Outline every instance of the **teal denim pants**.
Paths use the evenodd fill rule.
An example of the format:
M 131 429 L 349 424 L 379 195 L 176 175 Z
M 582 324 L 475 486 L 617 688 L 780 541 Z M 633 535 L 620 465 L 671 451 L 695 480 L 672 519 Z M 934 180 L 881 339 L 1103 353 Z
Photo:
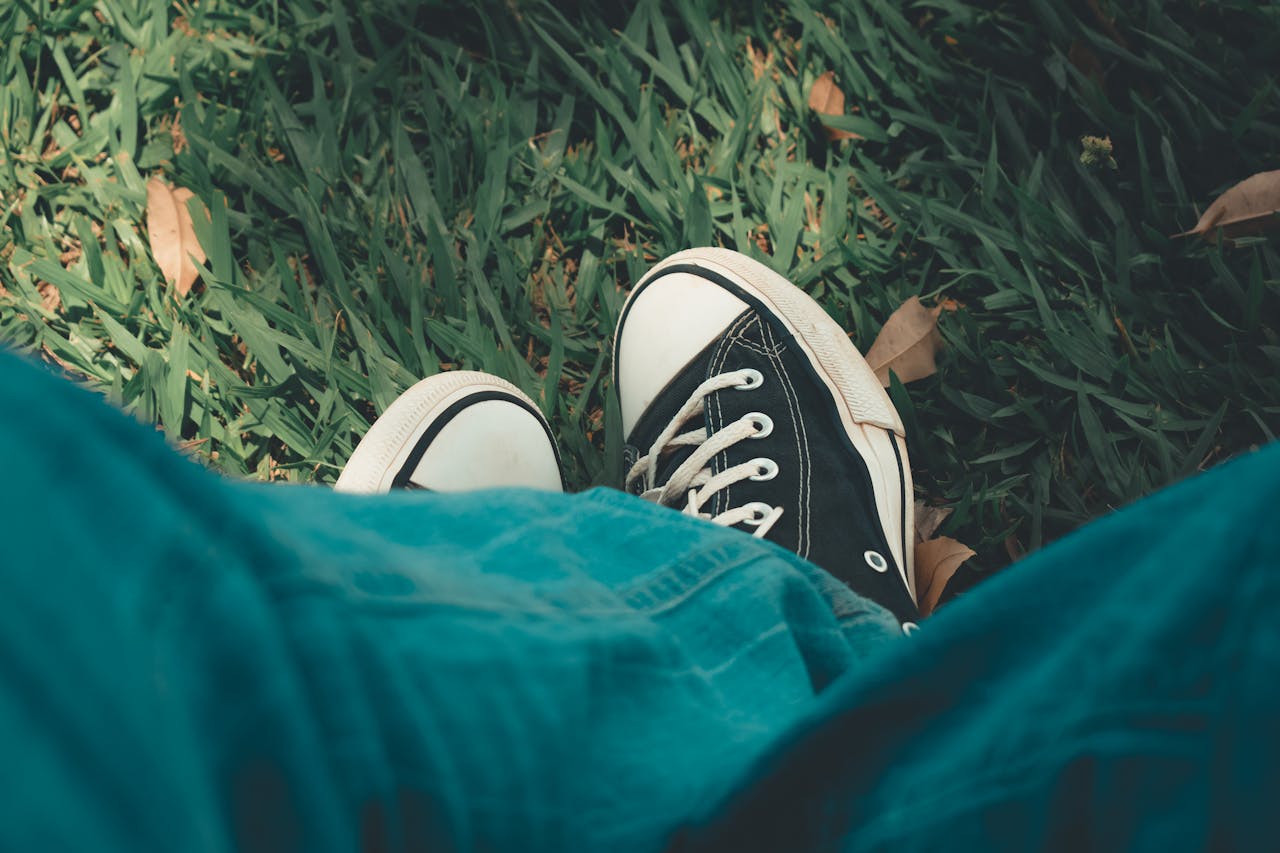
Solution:
M 234 483 L 177 456 L 156 434 L 43 368 L 0 353 L 0 749 L 6 781 L 0 803 L 0 851 L 701 850 L 1271 849 L 1280 842 L 1280 618 L 1279 446 L 1244 457 L 1086 527 L 979 586 L 905 637 L 887 613 L 796 556 L 765 542 L 605 489 L 567 496 L 521 491 L 352 497 L 321 488 Z

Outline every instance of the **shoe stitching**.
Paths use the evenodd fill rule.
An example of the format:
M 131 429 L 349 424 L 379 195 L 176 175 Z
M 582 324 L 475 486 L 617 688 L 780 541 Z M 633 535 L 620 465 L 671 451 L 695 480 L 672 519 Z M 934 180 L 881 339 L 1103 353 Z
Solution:
M 741 346 L 765 357 L 784 382 L 784 396 L 790 417 L 795 427 L 795 439 L 800 467 L 800 493 L 798 502 L 797 537 L 797 554 L 807 558 L 810 537 L 809 522 L 811 515 L 811 462 L 808 449 L 807 436 L 798 408 L 798 396 L 786 373 L 780 357 L 786 344 L 778 344 L 770 328 L 756 313 L 752 313 L 730 328 L 713 358 L 714 372 L 721 372 L 733 346 Z M 724 506 L 732 506 L 732 486 L 728 486 L 713 497 L 712 507 L 715 512 L 722 512 Z M 743 337 L 753 326 L 758 327 L 763 343 L 758 344 Z M 717 393 L 715 403 L 717 419 L 716 429 L 723 427 L 723 414 Z M 714 459 L 712 472 L 719 473 Z
M 803 503 L 802 499 L 806 483 L 806 468 L 799 440 L 800 420 L 792 403 L 789 387 L 785 374 L 785 370 L 777 353 L 777 348 L 771 331 L 767 325 L 762 325 L 761 336 L 767 346 L 761 352 L 768 360 L 780 380 L 784 398 L 793 427 L 793 437 L 796 442 L 797 453 L 796 458 L 800 466 L 799 493 L 797 502 L 798 514 L 796 523 L 797 539 L 797 553 L 803 557 L 807 555 L 806 542 L 806 528 L 804 521 Z
M 783 381 L 784 387 L 784 395 L 795 426 L 795 438 L 801 467 L 800 478 L 801 486 L 798 506 L 800 518 L 797 523 L 798 538 L 797 545 L 797 553 L 803 557 L 808 557 L 808 544 L 810 539 L 809 522 L 812 513 L 810 504 L 812 467 L 809 455 L 807 434 L 799 408 L 798 397 L 782 363 L 781 356 L 782 347 L 776 343 L 771 330 L 766 325 L 763 332 L 770 342 L 774 351 L 769 357 L 776 364 L 776 368 Z
M 730 352 L 735 346 L 745 346 L 750 348 L 751 344 L 744 336 L 755 325 L 760 325 L 759 315 L 752 313 L 735 331 L 730 340 L 730 346 L 726 349 L 724 362 L 726 361 Z M 723 511 L 721 507 L 733 507 L 732 490 L 733 486 L 731 484 L 716 493 L 714 500 L 718 511 Z M 716 395 L 717 410 L 719 410 L 720 395 Z M 723 454 L 725 466 L 728 466 L 727 454 Z M 719 369 L 723 370 L 723 361 Z
M 741 339 L 742 332 L 756 315 L 752 312 L 742 315 L 727 329 L 709 363 L 709 375 L 714 375 L 721 372 L 734 343 Z M 720 402 L 720 394 L 714 394 L 712 402 L 714 409 L 715 419 L 711 420 L 709 410 L 707 413 L 708 427 L 712 427 L 708 433 L 722 429 L 724 425 L 723 411 Z M 715 515 L 724 511 L 723 507 L 728 499 L 723 490 L 712 497 L 712 510 Z M 721 462 L 717 455 L 710 463 L 713 474 L 722 473 Z
M 738 345 L 751 350 L 761 355 L 768 356 L 773 355 L 769 349 L 744 338 L 739 338 L 735 343 Z
M 753 313 L 743 318 L 730 335 L 718 370 L 723 371 L 725 363 L 735 347 L 746 342 L 744 336 L 753 324 L 759 324 L 759 316 Z M 732 484 L 716 493 L 714 497 L 714 505 L 718 512 L 722 512 L 733 505 L 732 494 Z M 722 395 L 716 394 L 715 403 L 720 420 L 719 429 L 724 427 L 724 419 L 720 402 Z M 718 455 L 723 458 L 723 467 L 728 468 L 728 458 L 727 453 Z M 717 470 L 714 466 L 715 460 L 713 460 L 713 471 Z
M 765 353 L 774 363 L 784 385 L 784 395 L 796 426 L 796 439 L 799 452 L 797 457 L 801 465 L 800 494 L 798 503 L 797 540 L 797 552 L 803 557 L 807 557 L 811 533 L 812 509 L 811 505 L 812 487 L 812 465 L 804 420 L 798 413 L 799 408 L 798 395 L 781 359 L 787 349 L 786 342 L 778 342 L 774 332 L 769 326 L 763 326 L 764 336 L 768 338 L 769 351 Z

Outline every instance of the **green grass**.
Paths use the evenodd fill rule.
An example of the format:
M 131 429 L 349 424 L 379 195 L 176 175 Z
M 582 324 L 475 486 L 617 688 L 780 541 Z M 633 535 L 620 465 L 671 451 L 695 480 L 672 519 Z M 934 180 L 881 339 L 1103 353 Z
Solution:
M 1190 227 L 1216 193 L 1258 170 L 1280 168 L 1280 90 L 1270 72 L 1280 34 L 1280 7 L 1268 2 L 999 3 L 776 0 L 766 7 L 645 2 L 622 14 L 585 4 L 493 3 L 466 10 L 402 0 L 355 3 L 10 0 L 0 20 L 0 215 L 0 339 L 55 361 L 226 473 L 330 483 L 372 418 L 418 378 L 455 366 L 496 372 L 524 387 L 552 418 L 575 486 L 618 483 L 619 416 L 608 382 L 608 339 L 627 289 L 651 262 L 688 245 L 718 243 L 759 256 L 816 296 L 865 350 L 890 312 L 911 294 L 959 303 L 941 322 L 948 348 L 937 377 L 890 390 L 906 421 L 919 496 L 956 509 L 942 530 L 974 545 L 989 568 L 1159 487 L 1273 438 L 1280 425 L 1280 258 L 1274 242 L 1255 238 L 1230 250 L 1166 236 Z M 213 212 L 199 234 L 209 258 L 196 291 L 176 301 L 151 260 L 144 230 L 145 180 L 156 173 L 193 190 Z M 811 81 L 832 69 L 852 111 L 840 124 L 865 138 L 832 144 L 805 102 Z M 1082 135 L 1111 136 L 1118 168 L 1087 168 L 1079 162 Z

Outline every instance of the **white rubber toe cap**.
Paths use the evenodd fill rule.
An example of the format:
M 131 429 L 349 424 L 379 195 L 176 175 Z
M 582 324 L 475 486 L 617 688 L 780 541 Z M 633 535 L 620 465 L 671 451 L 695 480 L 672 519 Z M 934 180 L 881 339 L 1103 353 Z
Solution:
M 521 487 L 561 491 L 561 477 L 558 462 L 539 419 L 521 406 L 502 400 L 485 400 L 468 406 L 450 419 L 430 443 L 409 479 L 415 484 L 434 491 L 453 492 L 505 487 Z
M 386 493 L 394 488 L 412 486 L 445 492 L 504 487 L 524 487 L 554 491 L 563 491 L 558 455 L 547 423 L 531 400 L 515 386 L 493 375 L 468 371 L 454 371 L 424 379 L 398 397 L 375 422 L 355 450 L 334 487 L 339 491 L 370 494 Z
M 619 335 L 616 359 L 624 436 L 629 435 L 643 413 L 660 391 L 749 306 L 722 287 L 704 278 L 686 272 L 678 272 L 663 276 L 640 290 L 629 303 L 625 320 L 625 331 Z

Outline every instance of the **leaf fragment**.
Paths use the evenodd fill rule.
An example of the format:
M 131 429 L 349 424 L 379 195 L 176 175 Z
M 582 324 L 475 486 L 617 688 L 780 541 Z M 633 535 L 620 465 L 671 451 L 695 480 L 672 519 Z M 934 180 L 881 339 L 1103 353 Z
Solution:
M 927 308 L 913 295 L 891 315 L 866 354 L 866 360 L 884 386 L 888 386 L 890 369 L 896 374 L 901 382 L 906 383 L 930 376 L 937 371 L 935 356 L 942 347 L 942 337 L 936 325 L 943 306 Z
M 915 548 L 915 570 L 918 605 L 922 616 L 927 616 L 934 612 L 949 580 L 966 560 L 974 556 L 976 552 L 956 540 L 946 537 L 938 537 L 917 544 Z
M 914 514 L 915 542 L 919 543 L 930 539 L 938 528 L 953 511 L 952 507 L 941 507 L 929 506 L 920 500 L 915 501 Z
M 1260 234 L 1270 230 L 1280 230 L 1280 169 L 1256 174 L 1238 183 L 1219 196 L 1204 212 L 1191 230 L 1172 235 L 1176 238 L 1194 235 L 1202 237 L 1211 243 L 1217 242 L 1219 229 L 1228 238 Z
M 814 82 L 811 88 L 808 101 L 810 108 L 820 115 L 844 116 L 845 112 L 845 94 L 834 82 L 834 72 L 828 71 L 820 75 Z M 849 131 L 832 127 L 824 123 L 828 138 L 833 141 L 843 139 L 862 139 L 861 135 Z
M 1105 71 L 1102 62 L 1095 52 L 1084 42 L 1080 40 L 1073 40 L 1068 50 L 1068 60 L 1080 73 L 1105 91 L 1106 86 Z
M 174 286 L 177 294 L 183 297 L 189 292 L 199 273 L 197 264 L 206 261 L 206 254 L 196 238 L 187 202 L 195 195 L 187 188 L 170 186 L 158 178 L 151 178 L 147 184 L 147 226 L 149 243 L 154 260 L 168 283 Z

